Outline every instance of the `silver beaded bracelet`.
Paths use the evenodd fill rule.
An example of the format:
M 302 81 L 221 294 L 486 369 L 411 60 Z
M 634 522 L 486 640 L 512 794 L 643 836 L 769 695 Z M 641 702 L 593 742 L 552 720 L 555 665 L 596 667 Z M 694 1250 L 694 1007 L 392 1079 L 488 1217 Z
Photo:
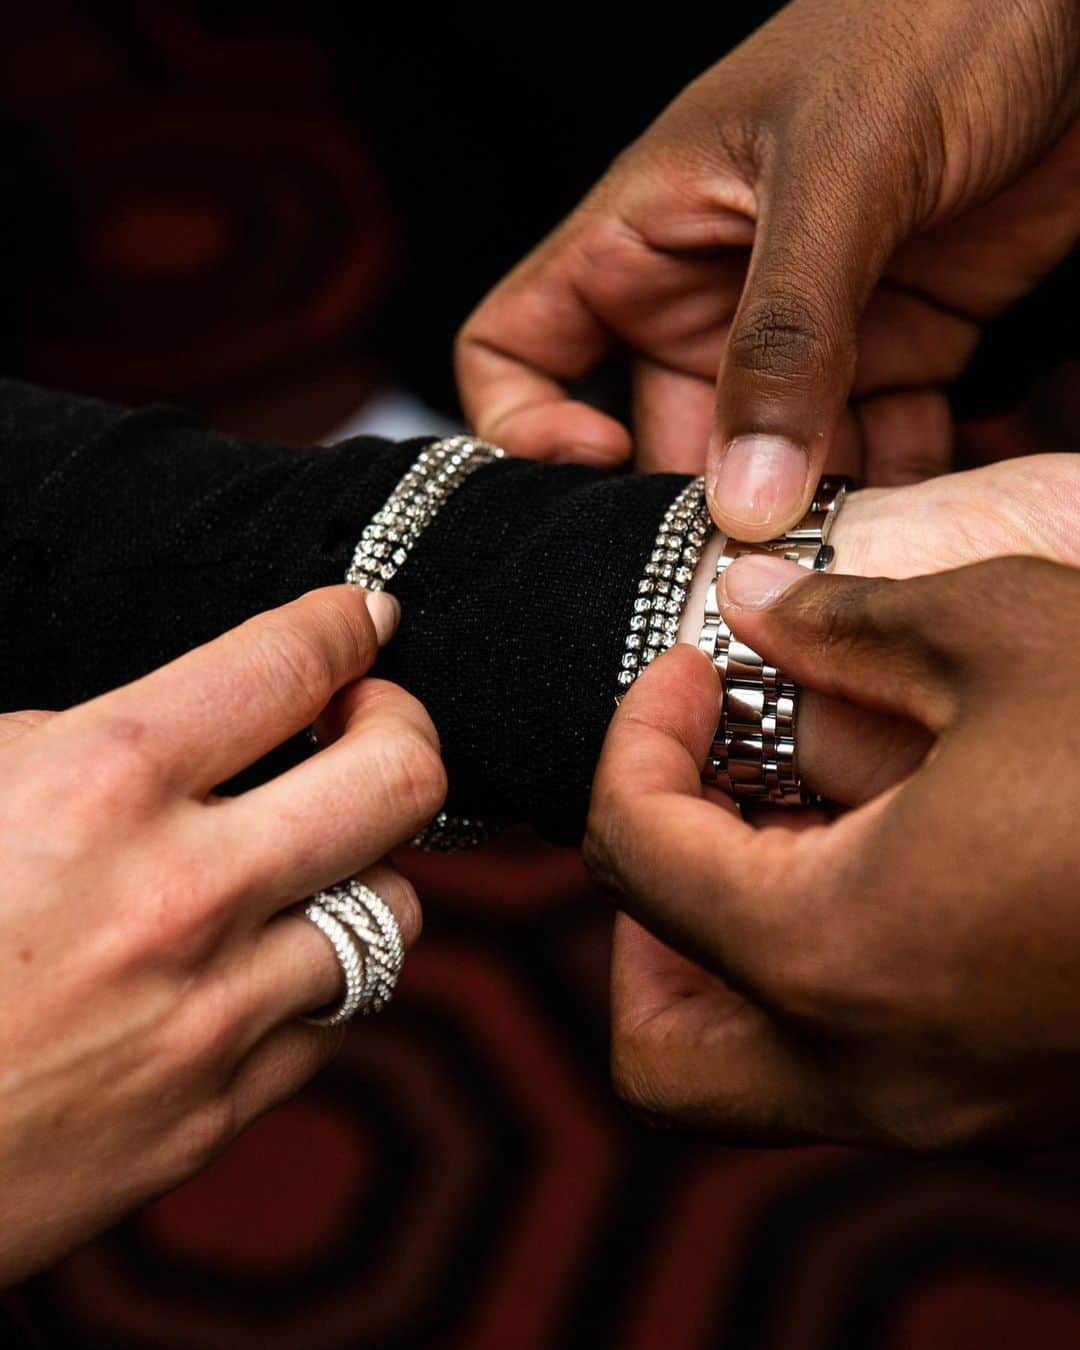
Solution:
M 438 513 L 445 502 L 473 472 L 505 456 L 502 449 L 485 441 L 465 435 L 457 435 L 436 442 L 425 448 L 363 531 L 345 578 L 347 582 L 372 590 L 382 590 L 406 561 L 422 532 Z
M 454 435 L 425 447 L 363 531 L 345 578 L 347 582 L 376 592 L 385 588 L 408 558 L 424 529 L 428 526 L 451 495 L 477 470 L 504 457 L 505 451 L 491 443 L 466 435 Z M 492 831 L 483 821 L 453 816 L 443 811 L 411 841 L 416 846 L 429 851 L 447 852 L 478 846 Z
M 656 657 L 674 645 L 689 589 L 705 543 L 714 528 L 706 505 L 703 478 L 699 477 L 685 485 L 666 511 L 638 587 L 617 678 L 616 703 Z

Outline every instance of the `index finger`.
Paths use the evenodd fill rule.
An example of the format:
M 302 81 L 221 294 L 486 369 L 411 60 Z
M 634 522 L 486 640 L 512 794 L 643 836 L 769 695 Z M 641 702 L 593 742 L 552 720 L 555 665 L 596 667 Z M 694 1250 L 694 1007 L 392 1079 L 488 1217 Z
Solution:
M 630 455 L 629 433 L 618 421 L 569 396 L 565 383 L 581 378 L 603 359 L 611 344 L 610 334 L 574 285 L 566 251 L 571 244 L 546 243 L 501 282 L 480 305 L 463 327 L 455 345 L 455 367 L 465 416 L 481 436 L 503 445 L 514 454 L 541 459 L 567 458 L 599 465 L 614 465 Z
M 389 639 L 397 623 L 397 605 L 389 596 L 343 585 L 313 591 L 286 605 L 259 615 L 143 678 L 73 710 L 83 718 L 104 713 L 150 731 L 154 750 L 171 782 L 200 797 L 309 725 L 337 690 L 363 675 L 372 666 L 378 647 Z
M 623 908 L 665 941 L 720 973 L 761 1002 L 772 1002 L 791 969 L 818 946 L 826 908 L 861 854 L 858 836 L 867 832 L 878 802 L 827 826 L 811 826 L 798 832 L 778 827 L 755 829 L 741 820 L 732 803 L 715 804 L 703 797 L 699 771 L 715 728 L 718 682 L 710 662 L 688 645 L 680 645 L 655 662 L 630 690 L 609 729 L 595 779 L 585 852 L 594 875 L 621 893 Z

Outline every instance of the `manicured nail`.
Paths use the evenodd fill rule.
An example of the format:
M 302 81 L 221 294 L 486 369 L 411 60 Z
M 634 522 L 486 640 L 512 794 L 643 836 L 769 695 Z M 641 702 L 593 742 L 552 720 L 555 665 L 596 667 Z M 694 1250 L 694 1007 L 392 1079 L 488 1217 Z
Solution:
M 732 521 L 742 522 L 756 530 L 793 515 L 801 505 L 809 468 L 807 456 L 799 446 L 786 438 L 757 435 L 748 435 L 732 439 L 709 484 L 710 507 Z
M 366 605 L 375 627 L 379 647 L 384 646 L 394 634 L 400 621 L 401 607 L 396 597 L 384 591 L 367 592 Z
M 787 559 L 762 555 L 747 554 L 733 561 L 724 572 L 718 598 L 722 607 L 730 606 L 742 609 L 762 609 L 773 603 L 794 583 L 810 575 L 807 569 Z

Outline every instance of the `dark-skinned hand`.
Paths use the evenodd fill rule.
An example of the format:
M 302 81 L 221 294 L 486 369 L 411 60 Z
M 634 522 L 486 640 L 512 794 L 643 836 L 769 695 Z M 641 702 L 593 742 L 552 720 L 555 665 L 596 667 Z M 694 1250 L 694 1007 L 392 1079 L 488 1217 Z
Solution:
M 725 532 L 750 541 L 774 536 L 800 518 L 825 463 L 881 486 L 911 481 L 949 466 L 953 430 L 945 389 L 965 368 L 985 325 L 1033 288 L 1080 239 L 1080 6 L 1067 0 L 797 0 L 692 84 L 614 164 L 576 210 L 482 301 L 459 335 L 456 366 L 465 411 L 479 432 L 518 454 L 611 464 L 631 455 L 631 430 L 575 398 L 571 387 L 620 346 L 630 352 L 634 371 L 633 442 L 640 467 L 706 472 L 712 513 Z
M 806 686 L 911 724 L 931 747 L 891 785 L 834 820 L 804 815 L 793 829 L 773 815 L 756 827 L 700 787 L 699 770 L 716 723 L 717 678 L 706 657 L 682 645 L 656 662 L 629 692 L 611 726 L 595 785 L 586 852 L 595 875 L 622 897 L 613 966 L 613 1070 L 622 1095 L 653 1115 L 747 1142 L 825 1140 L 927 1151 L 989 1143 L 1050 1141 L 1074 1131 L 1080 1116 L 1080 830 L 1080 569 L 1028 558 L 1000 559 L 933 576 L 897 581 L 811 576 L 776 558 L 744 558 L 728 570 L 723 609 L 735 632 Z

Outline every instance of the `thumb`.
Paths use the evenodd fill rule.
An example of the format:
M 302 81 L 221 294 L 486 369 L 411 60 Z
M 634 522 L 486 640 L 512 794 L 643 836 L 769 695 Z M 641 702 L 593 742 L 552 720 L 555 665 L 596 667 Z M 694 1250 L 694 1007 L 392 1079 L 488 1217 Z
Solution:
M 769 197 L 762 203 L 750 267 L 728 338 L 718 381 L 716 419 L 709 447 L 706 473 L 710 508 L 719 527 L 736 538 L 754 541 L 772 537 L 793 525 L 807 508 L 849 394 L 855 370 L 857 324 L 868 294 L 881 274 L 895 238 L 892 208 L 882 190 L 841 182 L 824 168 L 822 156 L 807 145 L 771 165 Z
M 730 645 L 730 661 L 740 662 L 744 644 L 801 685 L 920 723 L 938 735 L 955 720 L 954 663 L 941 649 L 937 634 L 956 629 L 959 619 L 951 602 L 957 596 L 952 573 L 901 581 L 809 574 L 801 565 L 775 556 L 746 554 L 729 565 L 718 585 L 718 600 L 725 619 L 737 640 Z

